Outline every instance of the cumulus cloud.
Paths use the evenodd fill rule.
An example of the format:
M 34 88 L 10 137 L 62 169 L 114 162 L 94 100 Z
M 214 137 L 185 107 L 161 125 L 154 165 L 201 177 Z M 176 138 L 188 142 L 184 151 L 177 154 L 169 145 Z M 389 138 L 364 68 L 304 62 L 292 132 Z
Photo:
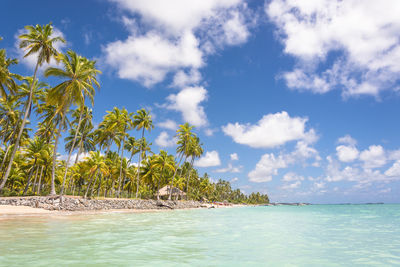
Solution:
M 109 0 L 118 5 L 123 13 L 122 23 L 131 34 L 124 40 L 120 40 L 107 44 L 103 49 L 105 62 L 118 72 L 119 77 L 137 81 L 148 87 L 164 80 L 168 73 L 176 73 L 173 82 L 173 86 L 182 87 L 197 83 L 202 78 L 198 71 L 205 63 L 206 56 L 227 45 L 236 45 L 246 42 L 249 36 L 249 29 L 253 22 L 250 10 L 242 0 L 225 0 L 221 1 L 207 0 L 196 0 L 192 1 L 180 0 L 165 1 L 161 0 Z M 141 31 L 137 30 L 139 22 L 141 26 Z
M 272 180 L 273 176 L 278 174 L 279 169 L 283 169 L 295 164 L 302 164 L 303 166 L 307 166 L 307 162 L 310 158 L 314 160 L 313 166 L 319 165 L 321 158 L 317 150 L 304 141 L 298 141 L 293 151 L 289 153 L 280 153 L 277 157 L 275 154 L 271 153 L 264 154 L 256 165 L 254 170 L 250 171 L 248 175 L 250 181 L 257 182 L 268 182 Z M 289 174 L 288 173 L 289 177 L 293 174 Z M 287 176 L 286 179 L 290 179 Z M 316 140 L 314 139 L 308 139 L 311 140 Z
M 287 72 L 282 75 L 290 88 L 302 90 L 309 90 L 315 93 L 325 93 L 334 89 L 341 89 L 343 96 L 370 95 L 378 96 L 382 90 L 395 90 L 400 71 L 400 45 L 399 40 L 400 21 L 398 17 L 400 10 L 400 3 L 396 0 L 387 0 L 381 1 L 367 0 L 363 1 L 353 0 L 344 1 L 336 0 L 306 1 L 274 0 L 266 3 L 265 11 L 271 21 L 276 25 L 278 38 L 283 44 L 285 53 L 292 56 L 298 60 L 297 64 L 292 71 Z
M 266 154 L 262 156 L 260 160 L 256 165 L 255 169 L 250 172 L 249 172 L 248 176 L 250 181 L 255 182 L 268 182 L 272 180 L 272 176 L 277 175 L 278 173 L 278 169 L 285 168 L 287 167 L 287 163 L 283 156 L 281 156 L 275 157 L 275 155 L 271 153 L 272 154 Z
M 290 190 L 298 188 L 301 184 L 301 182 L 300 181 L 296 181 L 296 182 L 290 184 L 286 184 L 281 187 L 284 190 Z
M 238 166 L 238 167 L 231 165 L 233 164 L 227 164 L 229 165 L 225 168 L 218 169 L 213 172 L 222 173 L 228 173 L 226 172 L 233 173 L 237 173 L 241 172 L 242 166 Z
M 282 145 L 289 141 L 300 140 L 304 140 L 307 142 L 311 142 L 316 140 L 316 135 L 313 129 L 306 131 L 305 126 L 308 118 L 290 117 L 287 112 L 283 111 L 278 113 L 266 115 L 254 125 L 248 124 L 230 123 L 222 127 L 223 132 L 227 135 L 233 138 L 236 143 L 247 145 L 254 148 L 270 148 Z
M 187 87 L 182 90 L 176 94 L 172 94 L 167 97 L 168 102 L 166 105 L 167 109 L 173 110 L 181 112 L 184 121 L 199 127 L 204 126 L 208 124 L 207 118 L 203 108 L 200 104 L 207 99 L 207 90 L 202 87 Z
M 214 150 L 215 151 L 206 152 L 204 156 L 203 156 L 199 159 L 195 161 L 194 165 L 198 167 L 210 167 L 219 166 L 221 163 L 218 152 Z
M 290 173 L 286 173 L 283 177 L 282 181 L 287 182 L 299 181 L 303 181 L 304 179 L 304 177 L 293 172 L 288 172 Z
M 156 139 L 155 142 L 158 146 L 163 147 L 171 147 L 175 145 L 176 145 L 176 141 L 174 137 L 169 136 L 168 132 L 162 131 Z
M 378 145 L 370 145 L 368 149 L 361 152 L 360 154 L 360 158 L 364 163 L 364 168 L 370 169 L 371 168 L 376 168 L 381 167 L 386 164 L 386 157 L 385 152 L 382 146 Z
M 176 122 L 170 119 L 166 119 L 168 120 L 158 123 L 157 124 L 158 127 L 170 130 L 176 131 L 178 128 L 178 126 Z
M 231 179 L 230 182 L 233 183 L 237 182 L 239 179 L 238 177 L 235 177 Z
M 352 146 L 341 145 L 336 147 L 336 152 L 339 160 L 343 162 L 351 162 L 358 158 L 359 152 L 357 148 L 353 146 Z
M 234 161 L 239 159 L 238 154 L 237 153 L 233 153 L 231 154 L 230 155 L 230 160 Z

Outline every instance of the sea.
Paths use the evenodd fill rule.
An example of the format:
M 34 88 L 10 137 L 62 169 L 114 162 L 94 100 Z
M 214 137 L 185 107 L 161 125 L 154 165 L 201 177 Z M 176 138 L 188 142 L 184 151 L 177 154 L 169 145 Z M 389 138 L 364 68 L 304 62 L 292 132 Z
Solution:
M 180 210 L 139 213 L 107 213 L 84 215 L 0 216 L 0 266 L 400 266 L 400 204 L 385 204 L 381 205 L 320 205 L 298 206 L 270 206 Z

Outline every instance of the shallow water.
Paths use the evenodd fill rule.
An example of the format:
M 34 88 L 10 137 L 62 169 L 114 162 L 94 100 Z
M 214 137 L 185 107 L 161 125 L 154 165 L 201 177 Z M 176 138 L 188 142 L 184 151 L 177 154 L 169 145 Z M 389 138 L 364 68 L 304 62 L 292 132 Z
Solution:
M 349 266 L 366 265 L 383 266 L 400 265 L 400 205 L 314 205 L 297 207 L 287 206 L 265 207 L 251 207 L 220 209 L 182 210 L 165 212 L 139 213 L 121 213 L 61 216 L 14 217 L 0 220 L 0 266 L 186 266 Z

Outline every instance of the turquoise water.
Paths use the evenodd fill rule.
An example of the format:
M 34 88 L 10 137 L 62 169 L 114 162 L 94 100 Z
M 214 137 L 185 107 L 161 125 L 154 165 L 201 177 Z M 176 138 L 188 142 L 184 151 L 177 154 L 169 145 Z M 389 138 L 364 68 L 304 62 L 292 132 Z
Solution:
M 295 207 L 288 206 L 266 207 L 251 207 L 223 209 L 180 210 L 176 211 L 145 213 L 121 213 L 65 216 L 47 216 L 0 218 L 0 266 L 7 266 L 246 266 L 385 266 L 400 265 L 400 205 L 315 205 Z

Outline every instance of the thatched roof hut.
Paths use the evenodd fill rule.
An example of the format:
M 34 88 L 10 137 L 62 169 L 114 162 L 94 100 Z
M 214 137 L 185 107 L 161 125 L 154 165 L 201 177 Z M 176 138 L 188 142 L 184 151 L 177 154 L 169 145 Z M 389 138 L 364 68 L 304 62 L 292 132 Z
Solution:
M 171 187 L 168 185 L 165 186 L 159 190 L 159 195 L 162 196 L 168 196 L 170 193 Z M 177 196 L 175 195 L 184 196 L 187 194 L 178 188 L 174 187 L 172 187 L 172 195 Z

